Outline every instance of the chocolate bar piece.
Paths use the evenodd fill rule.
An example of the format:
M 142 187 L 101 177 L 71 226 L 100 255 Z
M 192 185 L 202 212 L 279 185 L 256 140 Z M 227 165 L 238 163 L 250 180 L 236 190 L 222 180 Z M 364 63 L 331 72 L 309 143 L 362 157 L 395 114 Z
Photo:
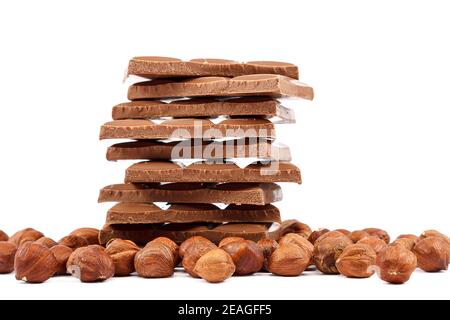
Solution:
M 181 203 L 214 203 L 264 205 L 282 200 L 282 192 L 280 186 L 274 183 L 251 184 L 239 183 L 212 184 L 190 183 L 175 183 L 163 184 L 156 183 L 152 184 L 118 184 L 105 187 L 100 192 L 98 202 L 158 202 Z
M 206 119 L 170 119 L 158 124 L 150 120 L 118 120 L 106 123 L 101 128 L 100 135 L 100 139 L 193 139 L 198 138 L 203 139 L 233 137 L 245 138 L 246 137 L 252 137 L 275 138 L 275 133 L 274 124 L 268 120 L 264 119 L 228 119 L 216 124 Z
M 182 167 L 172 162 L 154 161 L 135 163 L 126 170 L 125 182 L 134 183 L 163 182 L 242 182 L 254 182 L 258 183 L 273 182 L 294 182 L 301 183 L 301 177 L 300 170 L 293 164 L 286 162 L 272 162 L 268 164 L 252 164 L 244 168 L 239 168 L 236 164 L 230 163 L 214 164 L 204 163 L 194 163 L 186 167 Z
M 156 98 L 192 97 L 205 96 L 244 96 L 297 97 L 312 100 L 314 95 L 311 87 L 297 80 L 283 76 L 266 74 L 255 74 L 231 78 L 221 77 L 204 77 L 181 80 L 158 79 L 137 83 L 130 86 L 128 90 L 128 100 L 134 100 Z
M 142 224 L 165 223 L 185 223 L 206 222 L 210 223 L 233 222 L 256 222 L 260 223 L 271 222 L 281 222 L 279 210 L 274 206 L 270 204 L 262 206 L 246 205 L 237 205 L 231 204 L 223 210 L 212 204 L 172 204 L 168 209 L 164 210 L 152 203 L 127 203 L 123 202 L 115 205 L 108 212 L 106 222 L 108 224 Z
M 241 63 L 236 61 L 221 59 L 193 59 L 189 61 L 183 61 L 179 59 L 166 57 L 157 57 L 145 56 L 143 57 L 136 57 L 130 60 L 127 73 L 130 75 L 135 75 L 149 78 L 172 77 L 212 76 L 234 76 L 263 73 L 284 75 L 289 77 L 298 79 L 299 74 L 298 67 L 290 63 L 270 61 L 252 61 L 245 63 Z
M 233 116 L 247 116 L 271 118 L 276 117 L 281 118 L 280 122 L 291 123 L 295 121 L 295 115 L 293 110 L 281 106 L 279 101 L 266 97 L 243 97 L 232 99 L 222 100 L 210 98 L 197 98 L 182 100 L 178 100 L 167 103 L 155 100 L 140 100 L 122 103 L 113 107 L 112 116 L 114 120 L 133 119 L 158 119 L 164 117 L 186 118 L 199 117 L 216 117 L 224 115 Z
M 289 148 L 285 145 L 274 143 L 270 140 L 260 139 L 241 139 L 222 141 L 206 141 L 197 139 L 173 142 L 165 142 L 150 140 L 142 140 L 115 144 L 107 148 L 106 158 L 111 161 L 122 160 L 160 160 L 183 159 L 215 159 L 238 158 L 255 158 L 267 160 L 268 159 L 280 161 L 291 161 L 291 156 Z
M 299 231 L 299 222 L 296 220 L 286 220 L 280 224 L 276 223 L 272 224 L 268 223 L 264 224 L 252 223 L 204 224 L 206 223 L 184 224 L 172 224 L 174 223 L 162 224 L 132 225 L 105 225 L 100 232 L 99 238 L 100 244 L 106 244 L 110 239 L 117 238 L 131 240 L 139 244 L 143 245 L 156 238 L 162 236 L 167 237 L 180 244 L 187 239 L 193 236 L 202 236 L 217 244 L 224 238 L 229 237 L 241 237 L 250 240 L 257 241 L 263 238 L 269 238 L 277 240 L 287 233 L 295 232 Z

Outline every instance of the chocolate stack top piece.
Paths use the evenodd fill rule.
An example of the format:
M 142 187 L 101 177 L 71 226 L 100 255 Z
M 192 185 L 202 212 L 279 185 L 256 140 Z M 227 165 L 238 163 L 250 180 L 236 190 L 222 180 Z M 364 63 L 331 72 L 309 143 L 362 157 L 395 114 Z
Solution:
M 220 59 L 195 59 L 188 61 L 164 57 L 137 57 L 130 60 L 127 74 L 144 77 L 148 80 L 130 85 L 128 92 L 129 102 L 117 104 L 112 110 L 112 120 L 101 126 L 100 139 L 132 139 L 114 144 L 107 148 L 107 159 L 111 161 L 136 160 L 125 172 L 124 182 L 105 187 L 100 191 L 99 202 L 117 202 L 107 213 L 106 223 L 100 235 L 101 242 L 105 243 L 112 238 L 124 238 L 143 244 L 159 236 L 167 236 L 178 242 L 195 235 L 204 236 L 215 242 L 231 235 L 256 240 L 265 237 L 277 238 L 295 228 L 296 221 L 282 222 L 280 211 L 272 203 L 282 200 L 282 192 L 278 182 L 302 183 L 300 171 L 292 162 L 289 147 L 276 141 L 275 123 L 295 123 L 294 111 L 285 107 L 276 98 L 296 97 L 310 100 L 314 97 L 313 88 L 299 81 L 298 67 L 286 62 L 254 61 L 244 63 Z

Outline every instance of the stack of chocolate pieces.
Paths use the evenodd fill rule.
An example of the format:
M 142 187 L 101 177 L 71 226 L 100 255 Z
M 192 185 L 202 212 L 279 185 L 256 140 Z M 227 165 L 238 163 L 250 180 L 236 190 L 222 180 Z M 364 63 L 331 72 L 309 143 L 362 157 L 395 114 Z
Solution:
M 274 123 L 291 123 L 295 121 L 293 111 L 282 106 L 276 98 L 293 97 L 313 99 L 313 89 L 298 81 L 298 68 L 290 63 L 259 61 L 244 63 L 215 59 L 197 59 L 189 61 L 159 57 L 136 57 L 129 62 L 128 75 L 143 77 L 145 81 L 130 85 L 128 92 L 129 101 L 115 106 L 112 111 L 113 121 L 104 124 L 101 128 L 100 139 L 131 139 L 132 141 L 111 145 L 106 152 L 109 161 L 125 160 L 140 160 L 125 171 L 125 183 L 108 186 L 100 191 L 99 202 L 119 202 L 108 211 L 106 223 L 100 235 L 102 245 L 113 238 L 121 238 L 144 244 L 158 236 L 166 236 L 179 243 L 192 236 L 201 235 L 217 243 L 224 237 L 237 236 L 253 240 L 265 237 L 277 238 L 295 226 L 295 221 L 282 222 L 279 210 L 272 203 L 282 200 L 281 190 L 277 182 L 301 183 L 300 170 L 292 163 L 289 148 L 276 142 Z

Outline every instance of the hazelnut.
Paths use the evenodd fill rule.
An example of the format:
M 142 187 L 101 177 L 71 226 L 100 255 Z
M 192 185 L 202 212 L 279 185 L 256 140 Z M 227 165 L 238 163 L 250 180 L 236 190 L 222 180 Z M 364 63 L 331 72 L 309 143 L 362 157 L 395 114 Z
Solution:
M 7 234 L 1 230 L 0 231 L 0 241 L 8 241 L 9 238 Z
M 42 237 L 35 241 L 35 243 L 40 244 L 48 248 L 52 248 L 54 246 L 58 244 L 53 239 L 46 237 Z
M 314 246 L 306 239 L 298 234 L 291 233 L 284 235 L 279 241 L 279 246 L 286 244 L 291 243 L 295 245 L 300 246 L 307 250 L 310 254 L 312 256 L 314 250 Z
M 366 231 L 360 230 L 355 231 L 351 232 L 348 236 L 353 242 L 353 243 L 357 243 L 360 240 L 370 236 Z
M 217 248 L 210 251 L 205 254 L 196 262 L 194 270 L 195 274 L 199 275 L 203 279 L 209 282 L 214 283 L 222 282 L 231 277 L 235 272 L 235 266 L 231 257 L 228 253 L 221 249 Z
M 412 250 L 415 245 L 415 240 L 410 238 L 401 238 L 397 239 L 389 245 L 400 245 L 404 247 L 409 250 Z
M 321 228 L 321 229 L 316 230 L 312 232 L 308 239 L 309 242 L 314 245 L 317 239 L 324 234 L 329 232 L 330 230 L 325 228 Z
M 416 240 L 415 241 L 416 244 L 420 239 L 418 236 L 411 234 L 402 234 L 397 237 L 397 239 L 402 239 L 404 238 Z
M 103 281 L 113 277 L 115 271 L 114 267 L 114 263 L 111 257 L 106 253 L 104 248 L 98 245 L 89 245 L 89 246 L 78 248 L 71 254 L 67 262 L 67 272 L 72 275 L 78 278 L 83 282 L 92 282 Z
M 79 236 L 70 235 L 64 237 L 58 241 L 58 244 L 63 245 L 64 245 L 75 250 L 76 249 L 90 245 L 86 239 Z
M 290 233 L 294 233 L 298 234 L 303 237 L 307 239 L 308 239 L 312 232 L 312 229 L 306 224 L 296 221 L 294 225 L 293 223 L 286 231 L 285 234 Z
M 352 233 L 348 230 L 346 229 L 335 229 L 337 230 L 333 230 L 339 232 L 347 236 L 348 236 Z
M 389 234 L 385 231 L 381 229 L 375 228 L 367 228 L 362 230 L 366 232 L 371 236 L 375 236 L 381 239 L 387 243 L 385 244 L 389 244 L 390 242 L 390 238 Z
M 87 241 L 89 245 L 92 245 L 99 244 L 99 230 L 94 228 L 80 228 L 71 232 L 69 235 L 76 236 L 83 238 Z
M 182 243 L 179 248 L 179 255 L 181 259 L 183 259 L 187 248 L 193 244 L 198 244 L 203 242 L 208 244 L 212 243 L 211 241 L 201 236 L 194 236 L 189 238 Z
M 377 254 L 376 265 L 379 269 L 379 275 L 381 279 L 387 282 L 395 284 L 400 284 L 404 283 L 409 280 L 410 277 L 416 268 L 417 264 L 416 255 L 402 246 L 398 245 L 393 246 L 388 246 Z
M 263 270 L 268 271 L 268 263 L 269 259 L 272 254 L 279 246 L 278 242 L 272 239 L 268 238 L 265 238 L 260 240 L 256 243 L 259 245 L 263 252 L 264 257 Z
M 375 252 L 377 254 L 387 246 L 387 245 L 384 241 L 377 237 L 371 236 L 369 236 L 358 241 L 357 244 L 364 244 L 370 246 Z
M 180 260 L 179 253 L 179 246 L 172 240 L 166 237 L 158 237 L 151 241 L 154 242 L 160 242 L 168 246 L 171 250 L 174 256 L 175 266 L 179 264 Z
M 49 249 L 50 250 L 56 258 L 58 266 L 55 275 L 66 275 L 67 273 L 67 262 L 69 258 L 73 251 L 73 249 L 63 245 L 56 245 Z
M 259 271 L 263 268 L 264 258 L 263 250 L 254 242 L 249 240 L 239 240 L 237 241 L 231 242 L 225 245 L 221 248 L 228 253 L 231 257 L 236 268 L 235 273 L 237 275 L 249 275 L 255 273 Z
M 349 238 L 340 232 L 336 231 L 332 231 L 325 234 L 318 238 L 314 246 L 313 259 L 314 263 L 319 270 L 323 273 L 328 274 L 339 274 L 335 264 L 340 255 L 346 247 L 354 243 Z
M 437 237 L 441 238 L 450 245 L 450 238 L 443 234 L 438 231 L 434 230 L 426 230 L 421 234 L 420 239 L 422 239 L 430 237 Z
M 443 270 L 447 270 L 448 268 L 450 256 L 450 245 L 446 243 L 444 239 L 439 237 L 428 237 L 421 240 L 414 246 L 413 251 L 417 258 L 418 267 L 424 271 L 429 272 L 437 272 Z
M 229 243 L 237 241 L 244 241 L 245 239 L 241 237 L 225 237 L 227 238 L 223 238 L 219 243 L 218 247 L 220 248 Z
M 14 260 L 17 249 L 17 246 L 13 243 L 5 241 L 0 241 L 0 274 L 11 273 L 14 269 Z
M 369 245 L 359 244 L 354 244 L 347 247 L 344 250 L 337 260 L 336 265 L 338 272 L 345 276 L 349 277 L 360 278 L 367 278 L 373 275 L 374 271 L 368 269 L 375 264 L 376 258 L 376 253 Z
M 112 239 L 107 243 L 105 252 L 111 257 L 114 263 L 115 269 L 115 276 L 127 276 L 135 271 L 134 263 L 134 259 L 136 254 L 140 249 L 135 243 L 129 240 L 116 239 Z
M 190 245 L 186 247 L 183 259 L 182 264 L 184 268 L 187 273 L 194 277 L 198 277 L 194 270 L 195 265 L 199 258 L 208 252 L 218 247 L 215 244 L 208 240 L 202 237 L 197 238 L 193 241 Z
M 135 268 L 137 272 L 140 277 L 149 278 L 158 278 L 169 277 L 173 275 L 175 266 L 174 254 L 169 246 L 161 242 L 149 242 L 142 250 L 136 253 L 134 261 Z
M 24 243 L 30 241 L 35 241 L 44 236 L 42 233 L 32 228 L 27 228 L 17 232 L 13 235 L 10 237 L 8 241 L 13 243 L 17 246 L 19 246 Z
M 51 251 L 45 246 L 28 241 L 19 247 L 15 256 L 14 266 L 15 266 L 16 279 L 32 283 L 41 283 L 47 280 L 54 275 L 57 270 L 58 266 L 57 260 Z
M 287 243 L 281 246 L 274 251 L 269 260 L 269 265 L 268 267 L 269 271 L 276 275 L 285 276 L 297 276 L 301 274 L 308 266 L 311 260 L 311 255 L 305 247 L 298 246 L 292 243 Z

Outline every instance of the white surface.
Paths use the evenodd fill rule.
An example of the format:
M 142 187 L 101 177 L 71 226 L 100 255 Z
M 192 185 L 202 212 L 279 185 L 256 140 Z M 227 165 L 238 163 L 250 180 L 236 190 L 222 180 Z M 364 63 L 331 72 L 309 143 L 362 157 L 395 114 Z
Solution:
M 375 226 L 387 229 L 394 236 L 400 233 L 419 233 L 426 228 L 437 228 L 450 235 L 450 188 L 450 110 L 449 85 L 450 63 L 448 4 L 443 1 L 257 1 L 229 1 L 225 4 L 208 1 L 19 1 L 0 1 L 0 68 L 1 138 L 0 192 L 2 202 L 0 229 L 10 233 L 30 225 L 57 239 L 78 226 L 102 226 L 109 204 L 99 205 L 96 200 L 99 187 L 122 180 L 127 163 L 107 163 L 104 150 L 110 142 L 98 142 L 99 126 L 110 119 L 111 106 L 126 99 L 126 88 L 121 82 L 128 59 L 136 55 L 163 55 L 183 58 L 214 57 L 242 60 L 262 59 L 288 61 L 301 65 L 301 80 L 315 87 L 315 102 L 296 101 L 297 125 L 278 125 L 277 132 L 281 141 L 291 146 L 294 160 L 303 170 L 303 186 L 284 185 L 284 201 L 279 204 L 284 218 L 297 218 L 315 227 L 356 229 Z M 43 285 L 26 285 L 16 282 L 12 276 L 0 276 L 0 298 L 25 297 L 61 297 L 200 298 L 449 298 L 450 274 L 416 274 L 405 286 L 388 286 L 375 278 L 358 281 L 338 277 L 308 276 L 291 279 L 272 277 L 235 278 L 221 285 L 210 285 L 183 277 L 162 280 L 120 279 L 101 284 L 81 285 L 73 279 L 56 278 Z

